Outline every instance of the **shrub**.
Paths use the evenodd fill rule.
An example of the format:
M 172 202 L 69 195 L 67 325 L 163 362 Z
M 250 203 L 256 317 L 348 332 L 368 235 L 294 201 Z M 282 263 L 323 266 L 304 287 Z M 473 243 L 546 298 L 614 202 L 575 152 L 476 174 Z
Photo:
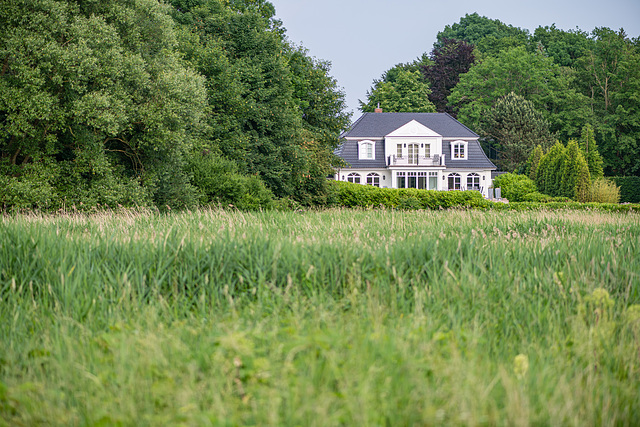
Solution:
M 616 185 L 620 187 L 620 202 L 629 203 L 640 203 L 640 176 L 619 176 L 615 177 L 611 177 L 610 179 L 613 180 Z
M 258 176 L 245 176 L 238 173 L 236 164 L 232 161 L 209 153 L 199 153 L 193 155 L 189 160 L 187 170 L 191 177 L 191 184 L 199 190 L 199 203 L 204 204 L 220 204 L 224 206 L 232 205 L 243 210 L 254 210 L 273 207 L 273 195 Z
M 511 202 L 517 202 L 522 201 L 525 195 L 536 192 L 536 186 L 533 180 L 524 175 L 519 175 L 511 173 L 507 173 L 499 176 L 494 179 L 493 184 L 493 188 L 501 188 L 501 192 L 502 196 Z
M 480 208 L 488 206 L 488 203 L 478 191 L 445 191 L 410 189 L 398 189 L 382 188 L 339 181 L 331 181 L 332 192 L 335 193 L 338 206 L 353 208 L 354 207 L 366 208 L 375 207 L 391 208 L 411 210 L 416 209 L 434 209 L 458 207 Z
M 618 203 L 620 199 L 620 188 L 612 180 L 601 178 L 594 181 L 591 185 L 589 193 L 589 202 L 606 203 Z

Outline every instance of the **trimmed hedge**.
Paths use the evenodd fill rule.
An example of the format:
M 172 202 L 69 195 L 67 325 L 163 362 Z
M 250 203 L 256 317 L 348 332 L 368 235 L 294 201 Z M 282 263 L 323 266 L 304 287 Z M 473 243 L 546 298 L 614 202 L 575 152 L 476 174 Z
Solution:
M 600 203 L 560 202 L 548 202 L 546 203 L 532 202 L 497 203 L 491 202 L 490 209 L 495 210 L 513 210 L 518 211 L 541 210 L 588 210 L 612 212 L 631 213 L 640 213 L 640 204 L 624 204 L 624 205 L 609 203 Z
M 625 203 L 640 203 L 640 176 L 617 176 L 615 177 L 607 177 L 614 181 L 616 185 L 620 187 L 620 202 Z
M 417 209 L 441 209 L 457 207 L 472 208 L 485 208 L 489 206 L 489 202 L 477 191 L 444 191 L 409 189 L 400 189 L 382 188 L 366 185 L 355 184 L 342 181 L 331 181 L 331 187 L 335 192 L 337 205 L 350 208 L 358 207 L 363 208 L 377 207 L 412 210 Z

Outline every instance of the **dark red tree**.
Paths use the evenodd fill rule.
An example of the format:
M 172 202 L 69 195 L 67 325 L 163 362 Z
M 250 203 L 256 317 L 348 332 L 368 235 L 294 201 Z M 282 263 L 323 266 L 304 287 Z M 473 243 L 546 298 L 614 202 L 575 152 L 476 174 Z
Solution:
M 422 67 L 423 76 L 431 83 L 431 93 L 428 99 L 435 105 L 437 112 L 447 112 L 455 117 L 455 112 L 452 106 L 447 105 L 447 98 L 458 82 L 461 74 L 466 73 L 475 61 L 474 46 L 464 41 L 447 38 L 443 38 L 439 47 L 435 47 L 430 54 L 431 63 Z

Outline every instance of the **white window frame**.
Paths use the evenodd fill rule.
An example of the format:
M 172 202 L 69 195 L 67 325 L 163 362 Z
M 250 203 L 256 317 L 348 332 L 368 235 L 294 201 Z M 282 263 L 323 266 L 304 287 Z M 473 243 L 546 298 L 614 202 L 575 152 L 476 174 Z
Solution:
M 480 184 L 481 178 L 479 174 L 477 173 L 469 173 L 466 178 L 467 190 L 480 190 Z M 472 181 L 470 186 L 470 180 L 475 181 L 477 181 L 477 185 L 473 185 L 476 184 Z
M 360 174 L 354 172 L 347 174 L 347 180 L 348 182 L 360 184 L 361 182 L 361 178 L 362 178 Z
M 359 160 L 375 160 L 375 142 L 371 140 L 363 140 L 358 142 L 358 156 Z M 368 151 L 367 147 L 370 147 L 371 151 Z
M 468 141 L 456 140 L 456 141 L 452 141 L 450 145 L 451 149 L 451 160 L 468 160 Z M 461 151 L 455 149 L 460 146 Z
M 366 175 L 366 185 L 370 185 L 378 187 L 380 187 L 380 174 L 379 174 L 375 172 L 372 172 Z
M 447 174 L 447 180 L 448 190 L 462 190 L 462 179 L 460 174 L 455 172 Z M 453 180 L 453 188 L 451 185 L 451 180 Z M 457 187 L 459 188 L 456 188 L 456 179 L 458 184 Z

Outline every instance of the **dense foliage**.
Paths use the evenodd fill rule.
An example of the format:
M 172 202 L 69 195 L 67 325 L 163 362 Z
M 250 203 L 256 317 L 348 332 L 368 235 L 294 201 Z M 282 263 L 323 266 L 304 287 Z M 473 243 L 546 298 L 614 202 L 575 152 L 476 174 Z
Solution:
M 213 203 L 253 209 L 273 206 L 275 198 L 297 206 L 331 205 L 333 194 L 325 179 L 341 161 L 333 154 L 342 131 L 350 125 L 343 93 L 329 73 L 330 63 L 313 58 L 303 47 L 291 45 L 271 3 L 265 0 L 171 0 L 168 4 L 150 0 L 76 2 L 72 0 L 16 0 L 0 8 L 0 209 L 92 209 L 99 206 L 156 206 L 160 208 L 189 208 Z M 544 151 L 555 140 L 578 141 L 592 181 L 606 175 L 640 175 L 640 43 L 623 32 L 600 27 L 589 33 L 579 30 L 563 31 L 554 26 L 537 28 L 533 33 L 473 13 L 440 31 L 431 53 L 388 70 L 373 85 L 361 107 L 363 111 L 446 111 L 477 132 L 489 156 L 506 171 L 524 171 L 550 194 L 582 199 L 571 189 L 581 166 L 566 179 L 533 177 L 531 164 L 543 161 L 542 150 L 531 156 L 537 144 Z
M 292 197 L 304 204 L 323 204 L 327 199 L 326 177 L 338 160 L 333 154 L 341 131 L 349 124 L 349 116 L 344 113 L 344 95 L 329 74 L 329 64 L 309 57 L 305 49 L 290 45 L 269 1 L 175 0 L 169 5 L 149 0 L 132 1 L 78 2 L 67 0 L 20 0 L 0 9 L 0 207 L 54 209 L 72 205 L 80 209 L 102 205 L 156 205 L 160 207 L 192 207 L 200 204 L 248 200 L 260 193 L 258 205 L 269 204 L 267 197 Z M 204 180 L 199 171 L 204 163 L 215 166 Z M 238 182 L 234 197 L 220 189 Z M 229 181 L 230 172 L 237 175 L 235 181 Z
M 352 208 L 367 208 L 372 207 L 376 208 L 405 209 L 411 210 L 416 209 L 472 208 L 487 206 L 486 202 L 481 193 L 477 191 L 447 191 L 383 188 L 372 186 L 355 184 L 342 181 L 336 181 L 331 184 L 335 193 L 335 202 L 338 206 Z
M 634 176 L 625 176 L 623 177 L 614 177 L 610 178 L 620 187 L 620 202 L 633 203 L 640 203 L 640 177 Z
M 591 127 L 591 140 L 602 155 L 602 165 L 593 170 L 594 163 L 588 159 L 591 174 L 597 179 L 600 168 L 605 175 L 640 175 L 640 77 L 640 38 L 631 38 L 622 30 L 616 31 L 606 28 L 596 28 L 590 33 L 577 29 L 565 31 L 554 26 L 538 27 L 533 33 L 475 13 L 468 14 L 439 32 L 428 62 L 423 65 L 423 75 L 431 90 L 430 98 L 439 112 L 449 112 L 480 135 L 482 144 L 489 156 L 510 172 L 521 166 L 537 142 L 543 146 L 550 141 L 579 139 L 586 124 Z M 531 124 L 532 129 L 519 135 L 511 130 L 521 128 L 523 118 Z M 519 100 L 516 104 L 512 101 L 506 110 L 505 100 L 508 96 Z M 505 140 L 512 155 L 505 159 Z M 515 141 L 519 148 L 507 141 Z M 517 110 L 529 110 L 526 114 Z

